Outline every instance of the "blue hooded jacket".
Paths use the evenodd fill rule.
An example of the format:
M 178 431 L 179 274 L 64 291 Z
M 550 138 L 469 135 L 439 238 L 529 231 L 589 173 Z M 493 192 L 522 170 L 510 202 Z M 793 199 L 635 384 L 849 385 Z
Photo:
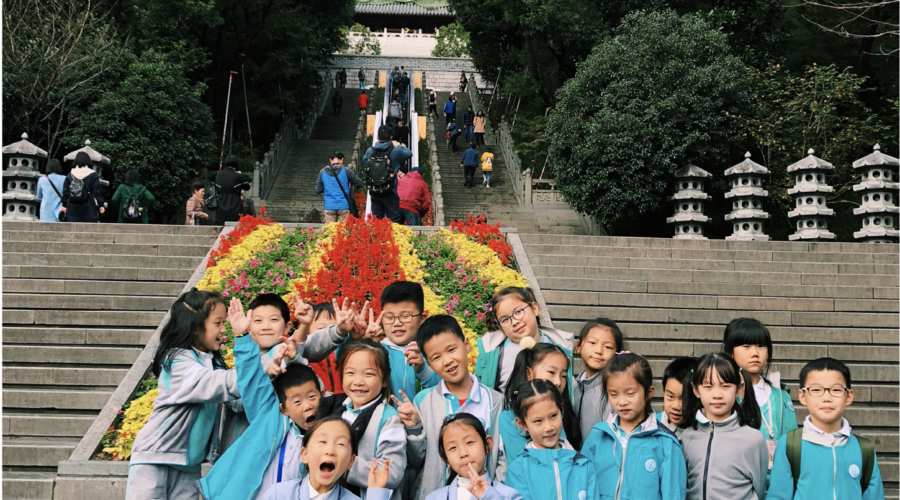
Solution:
M 200 480 L 202 498 L 220 500 L 230 499 L 243 500 L 255 498 L 262 483 L 264 473 L 272 460 L 276 459 L 281 445 L 291 427 L 292 422 L 289 417 L 281 413 L 275 389 L 260 362 L 260 348 L 248 334 L 235 339 L 234 352 L 238 386 L 250 425 L 238 440 L 234 442 L 218 460 L 208 474 Z M 301 468 L 299 476 L 305 475 Z
M 512 488 L 509 487 L 500 482 L 495 482 L 486 473 L 483 477 L 490 483 L 490 486 L 480 500 L 522 500 L 522 495 Z M 458 500 L 459 477 L 455 477 L 449 485 L 433 491 L 426 496 L 424 500 Z
M 687 473 L 685 460 L 681 445 L 674 434 L 658 426 L 655 416 L 651 415 L 627 436 L 627 447 L 622 445 L 623 435 L 617 424 L 618 418 L 614 413 L 608 421 L 596 424 L 585 441 L 581 452 L 592 460 L 598 472 L 599 498 L 625 500 L 638 499 L 683 500 L 686 496 Z
M 451 115 L 455 114 L 456 110 L 456 104 L 452 101 L 448 100 L 445 104 L 443 110 L 446 113 Z
M 427 364 L 421 373 L 416 373 L 415 368 L 407 364 L 403 346 L 398 346 L 386 339 L 381 342 L 386 349 L 391 370 L 391 387 L 393 395 L 402 401 L 402 397 L 398 393 L 402 390 L 411 401 L 422 390 L 436 386 L 440 383 L 441 379 Z
M 505 409 L 500 415 L 498 422 L 499 432 L 503 442 L 507 456 L 512 457 L 518 457 L 526 448 L 528 441 L 528 434 L 517 425 L 515 421 L 515 415 L 512 409 Z M 567 439 L 565 429 L 561 429 L 560 439 Z
M 506 485 L 518 491 L 525 500 L 595 500 L 599 498 L 597 473 L 593 464 L 587 457 L 573 450 L 567 449 L 542 449 L 528 448 L 517 457 L 507 469 L 505 481 Z

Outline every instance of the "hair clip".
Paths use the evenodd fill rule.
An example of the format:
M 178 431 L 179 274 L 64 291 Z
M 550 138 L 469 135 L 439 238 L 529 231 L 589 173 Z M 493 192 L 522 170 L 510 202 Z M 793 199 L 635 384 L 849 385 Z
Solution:
M 615 353 L 616 355 L 633 354 L 631 351 L 620 351 Z
M 454 418 L 455 414 L 450 414 L 446 416 L 445 416 L 443 420 L 444 423 L 451 421 Z
M 519 342 L 520 348 L 524 350 L 531 349 L 536 345 L 536 343 L 532 337 L 523 337 Z
M 187 309 L 193 313 L 196 313 L 197 311 L 185 302 L 182 302 L 182 303 Z

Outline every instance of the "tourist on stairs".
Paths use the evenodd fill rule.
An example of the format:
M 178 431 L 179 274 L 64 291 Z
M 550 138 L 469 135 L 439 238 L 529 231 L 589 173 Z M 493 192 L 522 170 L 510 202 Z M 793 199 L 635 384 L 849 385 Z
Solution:
M 392 128 L 387 125 L 382 125 L 378 130 L 377 136 L 378 140 L 374 146 L 368 148 L 363 158 L 363 162 L 366 166 L 367 172 L 371 172 L 369 161 L 374 156 L 376 161 L 385 156 L 389 159 L 388 167 L 390 171 L 390 177 L 389 182 L 391 187 L 384 192 L 379 193 L 372 190 L 370 185 L 371 206 L 372 214 L 377 218 L 389 218 L 393 223 L 402 224 L 404 220 L 400 207 L 400 202 L 397 190 L 397 174 L 399 167 L 412 157 L 412 152 L 397 141 L 392 141 Z M 372 181 L 367 175 L 367 185 Z
M 100 176 L 93 170 L 93 162 L 88 154 L 80 151 L 76 156 L 74 167 L 63 183 L 63 187 L 61 212 L 66 212 L 67 222 L 98 222 L 100 214 L 105 213 L 104 202 L 101 192 Z
M 322 169 L 319 173 L 315 188 L 315 194 L 324 194 L 324 204 L 325 212 L 324 223 L 337 222 L 345 223 L 350 213 L 350 204 L 353 200 L 351 184 L 356 187 L 362 187 L 362 181 L 350 170 L 343 166 L 344 156 L 342 152 L 334 152 L 330 159 L 330 164 Z
M 473 187 L 475 170 L 479 163 L 478 153 L 474 144 L 472 144 L 469 149 L 464 152 L 461 159 L 461 165 L 464 169 L 465 182 L 465 186 L 470 188 Z
M 464 114 L 463 119 L 463 124 L 465 132 L 465 142 L 470 145 L 474 144 L 473 140 L 474 126 L 475 114 L 472 106 L 469 106 Z
M 217 173 L 215 183 L 218 188 L 218 204 L 216 212 L 216 223 L 221 224 L 228 221 L 237 222 L 240 215 L 239 213 L 242 205 L 241 198 L 241 190 L 249 191 L 251 187 L 249 179 L 236 170 L 239 164 L 236 156 L 232 155 L 228 155 L 225 160 L 225 167 Z
M 417 167 L 409 171 L 405 166 L 401 166 L 399 170 L 398 191 L 400 199 L 400 207 L 408 226 L 421 226 L 422 222 L 421 217 L 428 213 L 431 206 L 431 194 L 426 183 L 421 176 L 421 172 Z
M 141 183 L 140 176 L 136 169 L 131 168 L 127 172 L 123 183 L 118 187 L 111 200 L 112 206 L 118 210 L 118 223 L 133 223 L 148 224 L 149 207 L 155 202 L 155 198 Z
M 66 177 L 62 175 L 62 168 L 60 162 L 55 159 L 50 159 L 47 165 L 47 175 L 38 180 L 36 198 L 41 201 L 40 212 L 40 220 L 43 222 L 59 222 L 59 214 L 62 207 L 62 193 L 64 184 Z

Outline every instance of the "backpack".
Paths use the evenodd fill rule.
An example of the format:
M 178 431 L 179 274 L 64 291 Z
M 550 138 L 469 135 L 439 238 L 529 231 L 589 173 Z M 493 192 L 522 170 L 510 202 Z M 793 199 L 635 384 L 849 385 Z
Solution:
M 373 149 L 373 153 L 366 162 L 366 186 L 372 193 L 381 194 L 389 192 L 393 187 L 393 172 L 390 165 L 390 154 L 394 148 L 392 146 L 386 150 L 377 150 Z
M 139 195 L 143 193 L 143 188 L 136 194 L 132 193 L 130 188 L 126 187 L 128 194 L 125 202 L 120 209 L 120 216 L 124 222 L 140 222 L 142 218 L 142 212 L 143 208 L 141 205 L 141 200 Z
M 400 102 L 392 102 L 389 107 L 389 117 L 400 118 L 402 117 L 402 108 Z
M 85 187 L 83 180 L 73 176 L 69 188 L 69 201 L 76 203 L 83 203 L 88 201 L 88 193 Z
M 793 476 L 794 490 L 795 492 L 800 474 L 802 441 L 802 428 L 790 431 L 787 435 L 786 444 L 786 454 L 791 467 L 791 471 Z M 862 473 L 860 477 L 861 491 L 865 493 L 871 479 L 873 471 L 875 458 L 875 452 L 873 443 L 868 439 L 854 434 L 858 441 L 862 452 Z
M 485 160 L 485 166 L 489 168 L 487 169 L 492 169 L 492 159 L 491 157 L 487 157 Z
M 398 88 L 400 87 L 402 78 L 400 74 L 395 74 L 392 79 L 392 84 L 394 88 Z
M 209 187 L 204 196 L 204 203 L 208 209 L 212 210 L 216 210 L 218 207 L 218 195 L 216 189 L 217 185 L 215 183 L 211 183 Z

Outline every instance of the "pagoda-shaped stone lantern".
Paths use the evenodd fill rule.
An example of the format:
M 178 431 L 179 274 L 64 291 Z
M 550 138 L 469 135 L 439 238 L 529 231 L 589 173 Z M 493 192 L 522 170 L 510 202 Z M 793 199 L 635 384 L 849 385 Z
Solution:
M 703 214 L 704 210 L 704 203 L 708 198 L 708 194 L 704 192 L 705 181 L 713 176 L 697 166 L 690 164 L 677 170 L 674 174 L 676 181 L 676 191 L 673 196 L 667 198 L 674 206 L 675 212 L 673 216 L 666 219 L 666 223 L 674 225 L 674 234 L 673 239 L 688 239 L 703 240 L 707 239 L 703 234 L 703 225 L 708 222 L 709 217 Z
M 39 211 L 40 201 L 36 196 L 37 182 L 41 175 L 40 170 L 40 163 L 48 157 L 47 152 L 29 142 L 27 133 L 22 133 L 22 140 L 2 148 L 4 160 L 3 181 L 3 219 L 14 221 L 39 221 Z
M 862 227 L 860 231 L 854 232 L 855 239 L 870 243 L 897 243 L 900 238 L 897 218 L 898 214 L 897 197 L 900 186 L 898 179 L 898 169 L 900 169 L 900 159 L 879 152 L 881 147 L 876 143 L 873 153 L 853 162 L 853 168 L 860 172 L 861 182 L 852 188 L 862 195 L 862 205 L 854 210 L 854 214 L 861 217 Z
M 73 162 L 79 152 L 86 152 L 94 163 L 93 169 L 102 180 L 103 165 L 109 165 L 111 162 L 109 158 L 103 155 L 91 147 L 91 142 L 89 139 L 84 142 L 85 146 L 82 148 L 71 152 L 64 157 L 64 160 L 68 162 Z M 108 181 L 101 180 L 101 184 L 108 185 Z
M 789 240 L 815 241 L 834 240 L 836 235 L 829 231 L 827 221 L 833 215 L 834 211 L 826 206 L 825 194 L 832 193 L 835 189 L 826 183 L 826 174 L 834 170 L 834 165 L 815 156 L 813 149 L 809 149 L 807 157 L 787 167 L 787 172 L 794 175 L 795 186 L 787 191 L 795 200 L 795 208 L 789 212 L 788 217 L 796 224 L 796 233 L 789 235 Z
M 762 178 L 770 173 L 764 166 L 750 160 L 751 153 L 747 152 L 744 161 L 727 169 L 723 175 L 732 180 L 732 189 L 725 194 L 725 198 L 732 200 L 732 212 L 724 216 L 725 220 L 733 223 L 733 234 L 724 239 L 732 241 L 769 241 L 769 236 L 763 233 L 763 222 L 769 219 L 769 214 L 762 209 L 762 198 L 768 197 L 768 192 L 762 188 Z

